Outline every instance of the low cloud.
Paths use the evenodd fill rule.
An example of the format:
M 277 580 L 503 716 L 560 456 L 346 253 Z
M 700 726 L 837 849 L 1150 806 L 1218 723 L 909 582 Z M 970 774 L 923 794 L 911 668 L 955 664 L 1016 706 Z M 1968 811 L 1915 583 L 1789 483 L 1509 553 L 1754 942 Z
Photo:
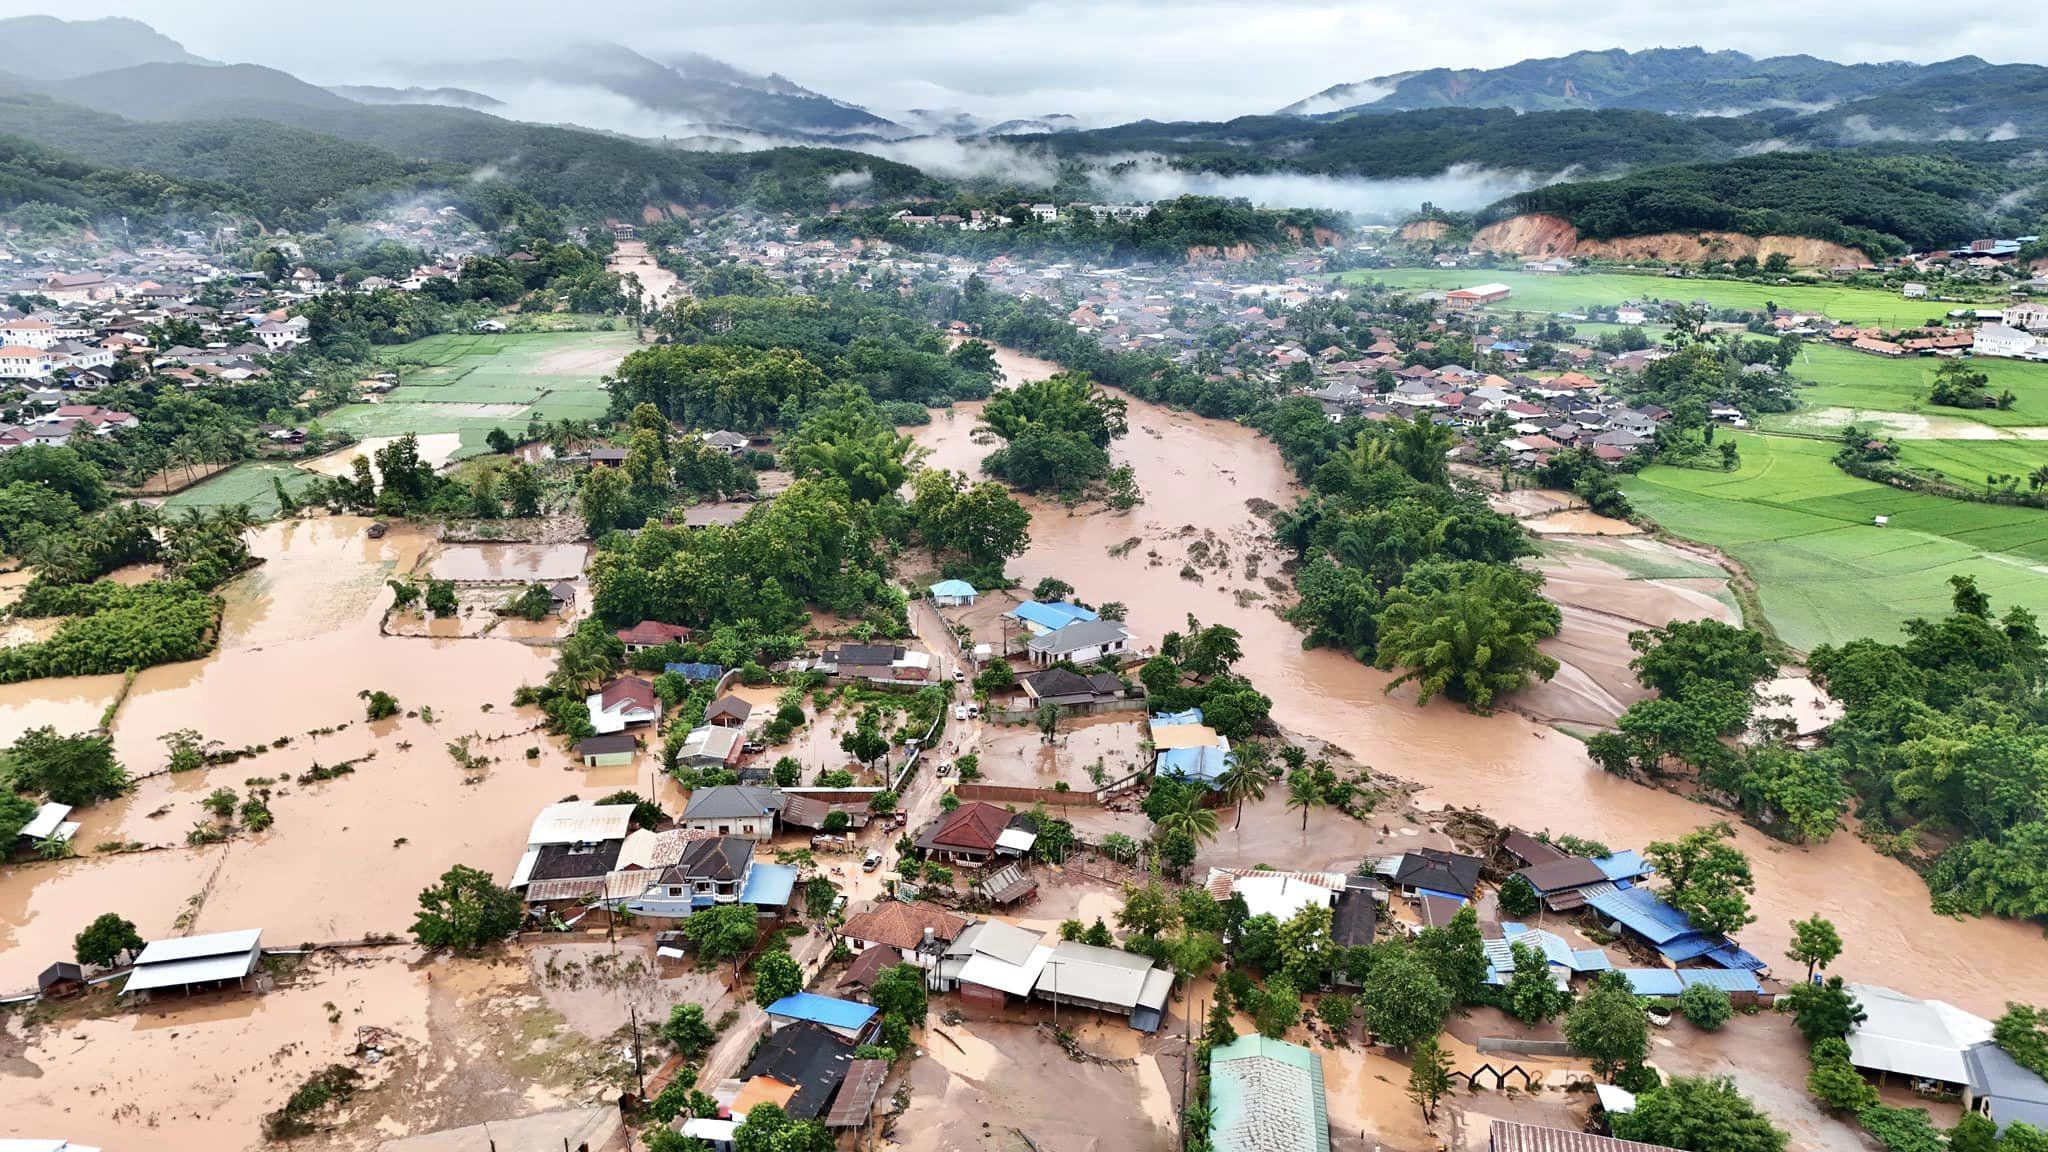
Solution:
M 833 190 L 848 191 L 866 188 L 873 183 L 872 173 L 865 169 L 836 173 L 827 178 L 827 186 Z
M 1435 176 L 1381 180 L 1296 173 L 1228 174 L 1181 171 L 1155 158 L 1097 171 L 1094 182 L 1114 201 L 1157 201 L 1188 194 L 1246 199 L 1257 206 L 1311 208 L 1346 212 L 1364 221 L 1394 220 L 1411 213 L 1424 202 L 1457 211 L 1481 208 L 1512 194 L 1571 176 L 1567 173 L 1548 178 L 1525 172 L 1457 165 Z

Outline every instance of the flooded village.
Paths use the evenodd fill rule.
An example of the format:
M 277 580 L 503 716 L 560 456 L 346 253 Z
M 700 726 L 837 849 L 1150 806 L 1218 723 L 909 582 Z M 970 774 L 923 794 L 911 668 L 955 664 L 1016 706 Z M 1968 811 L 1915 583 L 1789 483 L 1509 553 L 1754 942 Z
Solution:
M 2048 1002 L 2048 945 L 2028 920 L 1937 914 L 1919 873 L 1848 831 L 1804 841 L 1762 828 L 1697 778 L 1633 780 L 1596 762 L 1587 741 L 1657 693 L 1638 673 L 1635 635 L 1685 622 L 1745 623 L 1738 565 L 1541 482 L 1536 470 L 1569 444 L 1602 461 L 1651 445 L 1659 416 L 1609 394 L 1646 356 L 1562 341 L 1565 368 L 1516 364 L 1524 331 L 1501 331 L 1483 365 L 1433 355 L 1472 320 L 1456 294 L 1384 307 L 1368 346 L 1316 342 L 1336 250 L 1134 267 L 936 254 L 739 212 L 719 228 L 652 245 L 624 222 L 589 243 L 621 285 L 619 312 L 549 333 L 544 389 L 450 365 L 539 337 L 498 308 L 346 374 L 332 408 L 280 426 L 197 485 L 125 475 L 120 500 L 208 509 L 265 497 L 197 659 L 0 683 L 0 739 L 90 738 L 127 771 L 123 786 L 71 804 L 18 787 L 33 814 L 0 871 L 0 1087 L 5 1131 L 109 1149 L 763 1148 L 1361 1150 L 1621 1148 L 1666 1085 L 1728 1084 L 1794 1148 L 1862 1149 L 1895 1113 L 1940 1128 L 2040 1115 L 2048 1086 L 2009 1059 L 1984 1083 L 2007 1004 Z M 1004 394 L 1067 378 L 991 324 L 877 308 L 865 321 L 975 391 L 890 421 L 840 380 L 760 411 L 691 383 L 735 368 L 690 357 L 761 318 L 741 297 L 823 312 L 914 289 L 1054 303 L 1069 336 L 1302 401 L 1317 427 L 1442 417 L 1452 476 L 1504 520 L 1559 621 L 1535 647 L 1556 666 L 1478 710 L 1306 636 L 1290 523 L 1312 488 L 1271 428 L 1119 390 L 1105 458 L 1136 493 L 999 483 L 993 564 L 939 535 L 965 519 L 1002 436 Z M 319 344 L 355 295 L 414 291 L 459 269 L 418 268 L 414 284 L 254 285 L 231 307 L 183 259 L 146 286 L 131 274 L 59 307 L 94 338 L 202 327 L 204 349 L 130 343 L 120 355 L 203 394 L 245 367 L 322 389 L 236 341 Z M 14 400 L 0 447 L 59 449 L 158 417 L 75 403 L 119 382 L 60 364 Z M 1776 651 L 1759 691 L 1796 741 L 1841 717 L 1793 653 Z M 181 551 L 91 574 L 87 585 L 197 581 Z M 36 650 L 92 609 L 13 614 L 6 647 Z M 0 579 L 0 603 L 50 599 L 30 549 Z M 1687 889 L 1720 868 L 1745 912 L 1723 925 Z M 1854 1088 L 1808 1090 L 1831 1040 Z M 888 449 L 856 467 L 840 419 Z M 1812 1021 L 1853 995 L 1862 1015 L 1831 1034 Z M 0 319 L 7 340 L 39 338 L 41 314 Z M 949 470 L 959 489 L 931 496 L 919 475 Z

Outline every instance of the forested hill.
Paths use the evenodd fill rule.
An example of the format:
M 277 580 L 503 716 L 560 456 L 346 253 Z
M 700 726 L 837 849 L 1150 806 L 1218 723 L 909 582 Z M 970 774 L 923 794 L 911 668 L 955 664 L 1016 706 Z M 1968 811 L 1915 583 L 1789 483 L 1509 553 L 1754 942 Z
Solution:
M 1782 152 L 1719 163 L 1664 167 L 1611 180 L 1555 184 L 1509 197 L 1482 214 L 1487 221 L 1534 212 L 1569 220 L 1583 236 L 1598 239 L 1705 230 L 1813 237 L 1860 249 L 1873 258 L 1941 247 L 1984 234 L 2010 235 L 2034 227 L 2048 203 L 2041 192 L 2042 173 L 2023 164 L 2034 146 L 2016 142 L 2008 144 L 1855 151 Z
M 231 185 L 238 207 L 272 226 L 317 227 L 327 219 L 351 218 L 395 197 L 433 188 L 474 191 L 478 174 L 494 178 L 546 204 L 593 216 L 637 217 L 646 205 L 719 206 L 750 203 L 772 210 L 814 210 L 842 196 L 827 183 L 837 173 L 866 172 L 876 196 L 904 197 L 928 194 L 941 186 L 909 166 L 850 152 L 805 148 L 729 154 L 687 152 L 588 131 L 520 123 L 467 109 L 416 105 L 369 108 L 321 93 L 343 107 L 318 107 L 289 102 L 252 106 L 246 118 L 139 121 L 38 96 L 0 93 L 0 134 L 16 136 L 94 165 L 154 173 L 186 183 Z M 0 207 L 9 210 L 23 201 L 9 197 Z
M 1115 128 L 1011 137 L 1014 144 L 1045 147 L 1068 157 L 1122 157 L 1138 151 L 1156 153 L 1184 167 L 1224 173 L 1286 171 L 1385 178 L 1435 175 L 1459 164 L 1548 175 L 1574 169 L 1597 172 L 1732 156 L 1771 137 L 1776 129 L 1766 121 L 1728 118 L 1681 118 L 1640 111 L 1571 111 L 1524 115 L 1505 109 L 1447 108 L 1385 116 L 1358 117 L 1326 122 L 1287 116 L 1245 117 L 1221 123 L 1169 123 L 1141 121 Z
M 249 200 L 243 191 L 220 183 L 178 179 L 89 163 L 16 138 L 0 135 L 0 210 L 11 213 L 29 204 L 36 219 L 16 223 L 33 224 L 67 223 L 74 227 L 90 226 L 93 222 L 128 217 L 143 221 L 195 218 L 218 212 L 241 214 L 250 210 Z
M 1832 105 L 1908 85 L 1930 77 L 1963 75 L 1989 65 L 1971 56 L 1929 65 L 1900 62 L 1843 64 L 1804 55 L 1757 59 L 1740 52 L 1689 48 L 1583 51 L 1561 57 L 1530 59 L 1496 69 L 1428 69 L 1335 86 L 1281 110 L 1294 115 L 1360 115 L 1446 107 L 1482 107 L 1534 111 L 1573 109 L 1629 108 L 1684 115 L 1715 114 L 1771 107 L 1810 107 Z

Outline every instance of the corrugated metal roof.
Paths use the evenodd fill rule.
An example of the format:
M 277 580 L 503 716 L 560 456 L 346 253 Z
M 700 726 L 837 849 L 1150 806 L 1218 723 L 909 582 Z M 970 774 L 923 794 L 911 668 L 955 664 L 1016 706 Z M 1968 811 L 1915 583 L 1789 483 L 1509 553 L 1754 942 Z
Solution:
M 257 947 L 253 940 L 247 949 L 237 954 L 209 955 L 138 965 L 131 973 L 122 990 L 124 994 L 162 988 L 240 979 L 254 970 L 259 958 Z
M 260 941 L 260 929 L 250 929 L 154 941 L 147 944 L 135 961 L 137 967 L 153 964 L 179 961 L 194 958 L 246 954 Z
M 800 992 L 776 1001 L 766 1009 L 768 1015 L 815 1022 L 830 1028 L 856 1029 L 863 1026 L 877 1014 L 878 1009 L 870 1005 L 806 992 Z
M 1951 1084 L 1968 1083 L 1968 1073 L 1963 1054 L 1967 1048 L 1991 1039 L 1992 1023 L 1939 1000 L 1924 1000 L 1881 986 L 1865 984 L 1847 985 L 1866 1017 L 1847 1037 L 1854 1066 L 1932 1079 Z
M 857 1059 L 850 1064 L 825 1123 L 828 1128 L 859 1127 L 867 1122 L 887 1074 L 888 1064 L 880 1059 Z
M 1030 995 L 1053 950 L 1040 944 L 1020 963 L 1010 963 L 991 953 L 977 952 L 961 968 L 959 978 L 960 982 L 996 989 L 1013 995 L 1026 996 Z
M 42 804 L 32 819 L 20 829 L 19 836 L 37 840 L 45 839 L 56 834 L 72 810 L 71 806 L 52 801 Z
M 1211 1116 L 1210 1143 L 1215 1152 L 1330 1152 L 1329 1123 L 1321 1057 L 1308 1049 L 1251 1034 L 1210 1051 Z
M 527 844 L 533 846 L 552 844 L 582 843 L 624 838 L 630 830 L 633 805 L 602 805 L 590 802 L 570 801 L 547 806 L 537 815 L 531 827 Z
M 1577 1131 L 1499 1120 L 1491 1122 L 1490 1139 L 1491 1152 L 1669 1152 L 1661 1146 L 1624 1140 Z
M 1093 946 L 1074 941 L 1063 941 L 1053 948 L 1035 985 L 1036 992 L 1065 999 L 1077 999 L 1129 1008 L 1138 1006 L 1153 964 L 1149 958 L 1111 948 Z

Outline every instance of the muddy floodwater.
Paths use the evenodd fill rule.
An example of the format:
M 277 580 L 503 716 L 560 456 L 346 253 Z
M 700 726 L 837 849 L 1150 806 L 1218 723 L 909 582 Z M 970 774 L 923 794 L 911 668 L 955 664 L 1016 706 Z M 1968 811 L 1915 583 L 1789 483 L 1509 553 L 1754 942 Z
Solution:
M 1300 632 L 1275 615 L 1271 589 L 1237 574 L 1246 552 L 1263 554 L 1262 572 L 1272 573 L 1283 558 L 1245 502 L 1256 498 L 1287 505 L 1298 492 L 1275 448 L 1248 429 L 1132 400 L 1129 435 L 1111 448 L 1118 461 L 1133 464 L 1147 503 L 1126 514 L 1033 501 L 1032 548 L 1010 566 L 1025 586 L 1047 574 L 1067 579 L 1089 601 L 1121 600 L 1140 639 L 1152 643 L 1193 615 L 1240 630 L 1245 656 L 1239 668 L 1274 700 L 1273 717 L 1285 727 L 1335 743 L 1376 769 L 1421 783 L 1423 802 L 1480 808 L 1502 822 L 1598 838 L 1620 849 L 1675 836 L 1727 814 L 1675 795 L 1622 781 L 1597 769 L 1577 740 L 1519 715 L 1473 716 L 1448 701 L 1417 709 L 1411 689 L 1384 693 L 1390 677 L 1331 649 L 1303 649 Z M 2048 942 L 2026 925 L 1988 919 L 1950 920 L 1931 913 L 1925 884 L 1903 864 L 1878 855 L 1845 831 L 1819 847 L 1787 846 L 1743 827 L 1740 842 L 1755 863 L 1757 922 L 1739 935 L 1744 945 L 1790 972 L 1784 953 L 1791 920 L 1819 912 L 1839 925 L 1848 947 L 1836 968 L 1852 979 L 1881 981 L 1995 1016 L 2006 1000 L 2048 998 Z M 969 436 L 980 406 L 964 403 L 915 432 L 936 465 L 974 471 L 990 449 Z M 1207 571 L 1201 583 L 1182 578 L 1189 525 L 1232 544 L 1232 572 Z M 1274 830 L 1276 861 L 1345 848 L 1293 837 L 1287 825 Z M 1006 351 L 999 358 L 1012 382 L 1050 375 L 1056 366 Z M 1730 610 L 1712 595 L 1677 582 L 1672 597 L 1703 616 Z
M 44 965 L 70 956 L 72 938 L 93 916 L 113 910 L 135 921 L 146 937 L 169 934 L 179 922 L 198 932 L 260 927 L 273 948 L 407 932 L 420 890 L 455 863 L 473 865 L 509 878 L 536 810 L 572 794 L 590 799 L 624 787 L 649 788 L 651 757 L 631 767 L 585 770 L 537 729 L 538 714 L 510 706 L 514 690 L 549 673 L 553 653 L 508 639 L 435 639 L 380 635 L 378 623 L 391 598 L 385 580 L 413 565 L 431 542 L 401 525 L 372 541 L 361 518 L 337 517 L 273 524 L 255 533 L 251 547 L 267 562 L 228 587 L 221 649 L 204 660 L 149 669 L 138 676 L 112 727 L 117 754 L 133 774 L 153 773 L 166 763 L 163 734 L 187 727 L 225 748 L 260 747 L 261 754 L 203 771 L 147 777 L 121 799 L 78 809 L 80 860 L 22 865 L 0 873 L 0 992 L 26 987 Z M 10 731 L 38 722 L 73 731 L 91 728 L 120 688 L 118 676 L 37 682 L 0 688 L 0 720 Z M 200 799 L 220 788 L 269 787 L 274 827 L 205 847 L 186 847 L 187 831 L 206 821 Z M 393 693 L 407 715 L 368 724 L 357 693 L 372 689 Z M 315 768 L 347 763 L 353 772 L 322 781 L 298 779 Z M 107 855 L 94 850 L 112 842 L 155 849 Z M 466 738 L 467 768 L 456 756 Z
M 574 579 L 582 573 L 588 550 L 584 545 L 558 544 L 553 545 L 484 543 L 446 545 L 430 561 L 428 571 L 435 578 L 463 581 L 534 581 L 547 582 Z

